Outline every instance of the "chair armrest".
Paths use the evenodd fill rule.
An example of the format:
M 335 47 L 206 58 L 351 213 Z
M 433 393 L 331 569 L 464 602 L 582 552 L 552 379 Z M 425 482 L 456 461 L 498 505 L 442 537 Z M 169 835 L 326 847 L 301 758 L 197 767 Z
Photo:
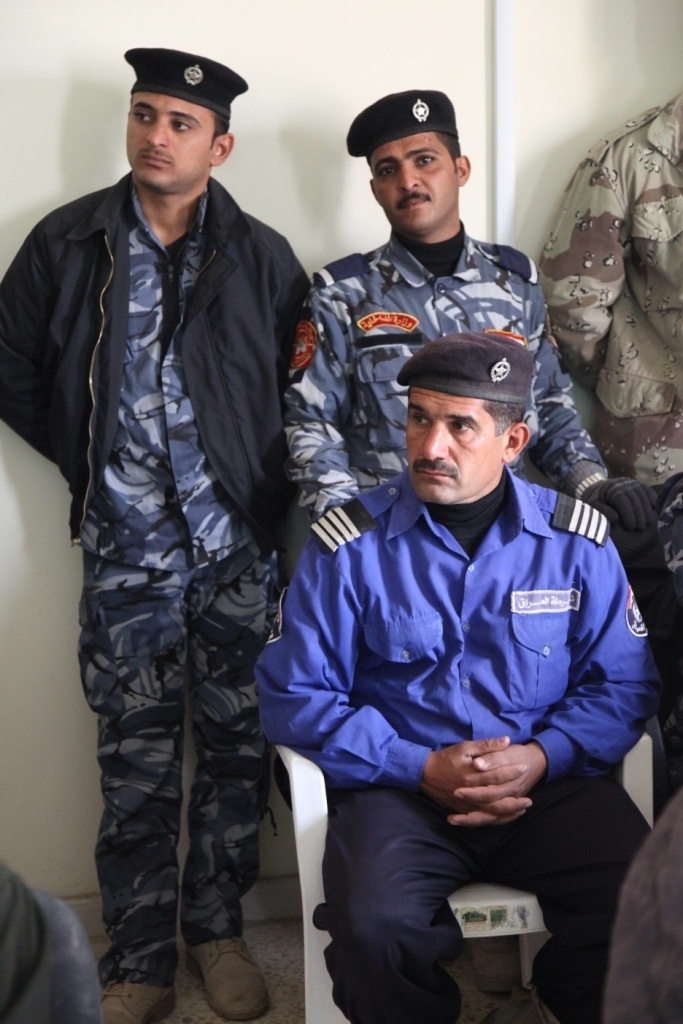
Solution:
M 653 826 L 654 814 L 653 791 L 653 756 L 652 741 L 648 733 L 644 733 L 619 764 L 614 768 L 614 777 L 626 790 L 647 821 L 649 825 Z

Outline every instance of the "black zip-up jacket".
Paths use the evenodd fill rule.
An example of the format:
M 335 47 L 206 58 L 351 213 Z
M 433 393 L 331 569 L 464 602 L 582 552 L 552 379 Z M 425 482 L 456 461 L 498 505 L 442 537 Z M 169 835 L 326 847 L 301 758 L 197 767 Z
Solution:
M 111 188 L 87 195 L 48 214 L 30 233 L 0 284 L 0 417 L 33 447 L 56 463 L 69 484 L 72 496 L 70 527 L 72 539 L 77 542 L 88 498 L 100 485 L 116 429 L 127 337 L 129 294 L 128 220 L 129 174 Z M 286 385 L 291 346 L 300 308 L 309 286 L 306 275 L 284 236 L 241 211 L 222 185 L 210 179 L 206 220 L 207 238 L 206 261 L 198 277 L 186 317 L 182 340 L 182 355 L 200 436 L 210 463 L 237 508 L 264 541 L 281 546 L 284 511 L 293 493 L 282 468 L 288 455 L 282 420 L 282 395 Z

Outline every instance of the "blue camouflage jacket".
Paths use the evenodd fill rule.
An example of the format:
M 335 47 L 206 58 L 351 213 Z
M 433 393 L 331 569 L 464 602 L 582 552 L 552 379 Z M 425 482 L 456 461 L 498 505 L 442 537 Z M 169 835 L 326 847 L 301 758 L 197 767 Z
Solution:
M 660 490 L 658 497 L 659 519 L 659 536 L 663 546 L 665 557 L 668 567 L 674 575 L 674 586 L 679 600 L 683 605 L 683 473 L 679 473 L 670 477 Z
M 329 509 L 312 527 L 270 638 L 256 666 L 263 728 L 271 742 L 290 745 L 318 764 L 333 787 L 350 787 L 374 784 L 417 790 L 429 751 L 462 741 L 509 735 L 513 743 L 540 742 L 548 758 L 548 777 L 601 774 L 624 756 L 657 708 L 660 685 L 644 626 L 603 516 L 582 502 L 509 476 L 508 499 L 471 559 L 444 526 L 434 523 L 405 473 L 342 507 Z
M 600 454 L 582 426 L 572 398 L 570 380 L 546 331 L 545 304 L 534 263 L 517 250 L 475 241 L 466 235 L 462 254 L 454 276 L 435 278 L 392 236 L 388 243 L 367 255 L 356 254 L 336 262 L 315 275 L 297 332 L 286 402 L 285 422 L 290 454 L 286 471 L 301 489 L 301 501 L 315 514 L 399 473 L 406 464 L 404 433 L 407 391 L 395 383 L 399 367 L 425 342 L 453 332 L 498 329 L 524 335 L 535 358 L 535 378 L 526 417 L 531 430 L 530 460 L 560 490 L 573 466 L 572 487 L 595 472 L 607 476 Z

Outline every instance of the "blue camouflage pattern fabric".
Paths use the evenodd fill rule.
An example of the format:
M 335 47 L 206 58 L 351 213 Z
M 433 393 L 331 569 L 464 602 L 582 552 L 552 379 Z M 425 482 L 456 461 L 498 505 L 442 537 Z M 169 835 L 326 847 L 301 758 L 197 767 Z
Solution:
M 240 896 L 250 888 L 259 873 L 258 834 L 266 755 L 258 714 L 253 666 L 267 636 L 275 573 L 272 552 L 264 550 L 215 477 L 202 446 L 188 389 L 181 348 L 184 315 L 205 259 L 204 221 L 208 194 L 202 198 L 197 220 L 188 237 L 169 254 L 146 222 L 133 188 L 129 232 L 130 276 L 127 349 L 117 429 L 102 485 L 88 506 L 81 537 L 84 565 L 79 654 L 83 687 L 92 710 L 98 714 L 98 755 L 105 806 L 96 847 L 96 863 L 103 900 L 103 919 L 111 945 L 98 964 L 102 984 L 125 981 L 165 986 L 172 984 L 177 961 L 176 935 L 179 895 L 178 840 L 181 814 L 185 695 L 187 686 L 197 762 L 188 804 L 189 848 L 180 895 L 180 922 L 185 941 L 191 945 L 242 934 Z
M 253 532 L 233 506 L 205 456 L 190 399 L 181 352 L 183 318 L 205 257 L 205 236 L 202 231 L 208 194 L 203 195 L 197 220 L 185 244 L 179 269 L 168 258 L 163 246 L 147 223 L 133 188 L 129 251 L 130 279 L 128 338 L 117 430 L 101 487 L 88 505 L 81 535 L 81 547 L 110 560 L 164 569 L 182 569 L 224 558 L 253 538 Z
M 329 266 L 314 277 L 295 343 L 285 419 L 290 455 L 286 470 L 301 490 L 301 501 L 315 517 L 329 505 L 338 504 L 400 472 L 406 464 L 404 431 L 408 393 L 395 383 L 399 368 L 424 343 L 454 332 L 496 329 L 524 336 L 535 359 L 535 376 L 526 418 L 532 432 L 529 450 L 532 463 L 561 489 L 571 472 L 571 491 L 587 476 L 607 476 L 601 457 L 582 426 L 572 398 L 570 380 L 547 333 L 545 305 L 533 262 L 516 250 L 479 242 L 466 235 L 460 260 L 453 276 L 436 278 L 392 236 L 387 244 L 366 255 L 356 254 Z M 522 475 L 522 463 L 514 468 Z
M 658 497 L 659 517 L 659 536 L 663 546 L 666 563 L 673 574 L 675 591 L 679 601 L 683 606 L 683 473 L 676 473 L 662 487 Z M 680 788 L 683 784 L 683 663 L 679 662 L 680 682 L 679 692 L 670 713 L 663 726 L 663 731 L 668 758 L 669 779 L 673 788 Z
M 176 930 L 179 896 L 179 871 L 176 847 L 181 825 L 182 759 L 186 686 L 197 764 L 188 801 L 189 851 L 184 869 L 180 899 L 180 926 L 189 946 L 242 933 L 240 898 L 254 882 L 258 871 L 258 831 L 264 779 L 264 742 L 260 726 L 253 666 L 268 634 L 269 584 L 273 570 L 271 554 L 250 543 L 233 556 L 196 571 L 174 572 L 112 563 L 84 552 L 84 585 L 80 608 L 81 635 L 79 653 L 84 691 L 91 709 L 98 714 L 98 753 L 105 806 L 96 846 L 96 860 L 103 899 L 105 926 L 112 945 L 98 964 L 102 984 L 126 981 L 165 986 L 172 984 L 177 961 Z
M 674 575 L 674 584 L 679 601 L 683 604 L 683 473 L 678 473 L 669 479 L 660 492 L 658 502 L 660 508 L 659 519 L 659 536 L 664 548 L 665 557 L 668 567 Z

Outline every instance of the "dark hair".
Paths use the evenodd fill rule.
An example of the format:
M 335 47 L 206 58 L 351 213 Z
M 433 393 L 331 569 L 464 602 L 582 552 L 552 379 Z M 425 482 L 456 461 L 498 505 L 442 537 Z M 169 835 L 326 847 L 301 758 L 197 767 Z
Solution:
M 229 130 L 229 119 L 222 115 L 214 111 L 213 110 L 214 120 L 214 138 L 221 135 L 226 134 Z
M 495 401 L 485 400 L 484 405 L 485 411 L 490 415 L 494 422 L 496 435 L 500 435 L 509 427 L 516 423 L 524 421 L 524 416 L 525 410 L 523 406 L 512 403 L 507 403 Z
M 461 150 L 459 140 L 456 136 L 443 132 L 434 132 L 435 135 L 447 150 L 452 158 L 455 159 L 461 156 Z

